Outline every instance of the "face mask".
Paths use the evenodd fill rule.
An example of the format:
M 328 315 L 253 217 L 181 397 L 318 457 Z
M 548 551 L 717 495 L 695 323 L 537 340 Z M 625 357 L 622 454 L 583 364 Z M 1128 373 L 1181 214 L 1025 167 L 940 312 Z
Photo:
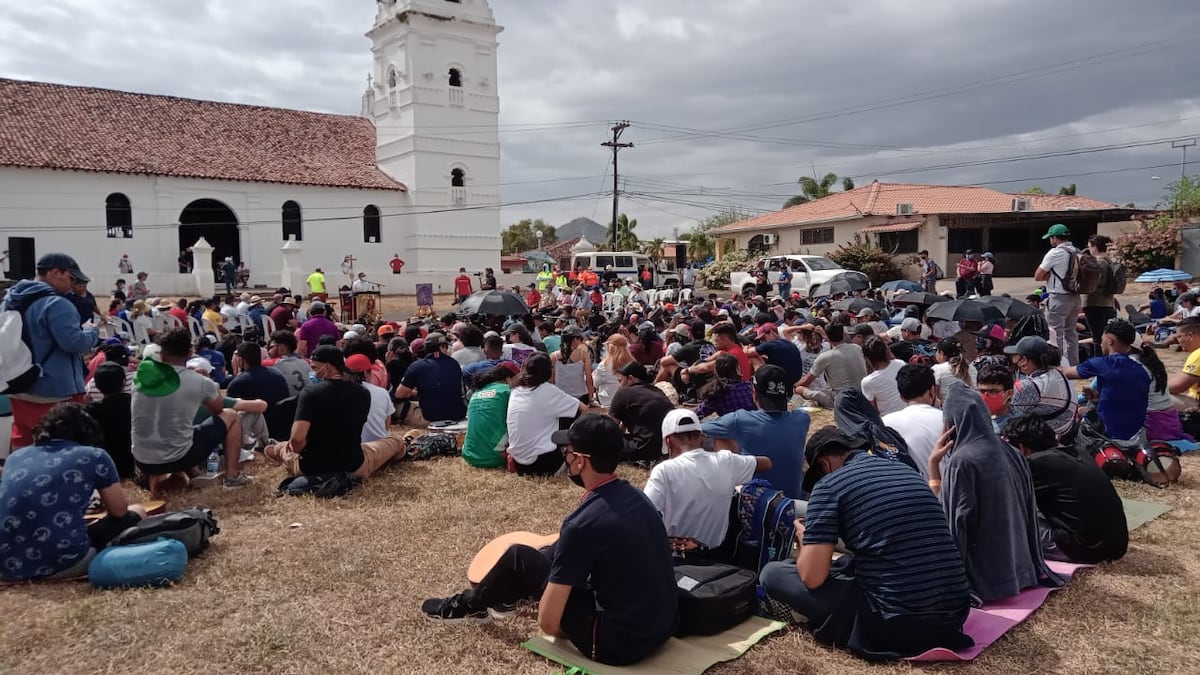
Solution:
M 572 474 L 570 471 L 570 467 L 568 464 L 567 471 L 567 476 L 571 482 L 581 488 L 585 487 L 583 479 L 581 474 Z
M 977 337 L 975 342 L 977 350 L 981 352 L 986 350 L 988 345 L 987 339 L 982 337 Z
M 318 383 L 319 379 L 315 371 L 310 371 L 308 376 L 310 383 Z
M 1008 396 L 1006 393 L 986 392 L 987 393 L 980 393 L 990 413 L 994 415 L 1001 414 L 1008 403 Z

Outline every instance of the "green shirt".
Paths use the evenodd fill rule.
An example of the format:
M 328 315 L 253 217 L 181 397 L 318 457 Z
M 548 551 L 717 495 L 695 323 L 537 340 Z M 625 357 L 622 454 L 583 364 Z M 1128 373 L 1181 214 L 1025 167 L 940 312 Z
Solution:
M 544 292 L 548 290 L 554 279 L 553 274 L 547 271 L 537 273 L 537 287 L 540 292 Z
M 561 347 L 561 336 L 556 334 L 552 334 L 542 339 L 543 344 L 546 348 L 548 353 L 552 354 L 559 351 Z
M 469 402 L 467 409 L 468 424 L 466 437 L 462 451 L 463 458 L 469 465 L 479 468 L 498 468 L 506 465 L 502 453 L 507 444 L 507 428 L 506 417 L 511 388 L 504 382 L 495 382 L 474 393 Z
M 205 406 L 201 406 L 198 410 L 194 418 L 193 425 L 199 425 L 213 416 L 209 408 Z M 236 398 L 225 396 L 223 399 L 223 405 L 225 409 L 231 409 L 241 400 Z

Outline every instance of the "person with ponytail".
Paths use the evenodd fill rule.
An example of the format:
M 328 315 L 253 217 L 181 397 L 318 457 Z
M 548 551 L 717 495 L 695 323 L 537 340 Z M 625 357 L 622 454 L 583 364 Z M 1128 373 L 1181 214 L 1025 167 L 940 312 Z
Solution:
M 955 380 L 962 381 L 968 388 L 974 388 L 978 370 L 964 357 L 958 338 L 948 337 L 938 343 L 935 356 L 936 364 L 933 368 L 938 386 L 940 399 L 944 404 L 951 385 Z
M 554 368 L 554 383 L 560 390 L 588 405 L 593 399 L 595 394 L 593 381 L 591 356 L 582 332 L 578 327 L 570 326 L 562 332 L 559 350 L 550 355 Z
M 1158 356 L 1156 348 L 1148 344 L 1142 344 L 1140 348 L 1131 350 L 1129 355 L 1147 370 L 1151 377 L 1145 428 L 1149 440 L 1173 441 L 1178 440 L 1194 440 L 1184 431 L 1178 411 L 1176 410 L 1168 388 L 1168 374 L 1165 366 Z
M 738 361 L 734 356 L 726 353 L 718 353 L 715 359 L 714 376 L 699 388 L 698 395 L 700 402 L 696 410 L 696 417 L 702 420 L 710 414 L 715 414 L 719 417 L 738 410 L 756 411 L 757 406 L 754 402 L 753 385 L 741 377 Z
M 630 344 L 628 338 L 619 333 L 613 333 L 605 343 L 606 350 L 603 358 L 596 366 L 592 375 L 597 404 L 603 407 L 609 407 L 613 397 L 620 387 L 619 373 L 624 366 L 636 360 L 630 350 Z

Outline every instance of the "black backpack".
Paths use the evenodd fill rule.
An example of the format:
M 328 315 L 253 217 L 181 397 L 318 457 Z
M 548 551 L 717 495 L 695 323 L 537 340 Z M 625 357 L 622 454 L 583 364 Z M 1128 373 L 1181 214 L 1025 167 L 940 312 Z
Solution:
M 211 509 L 200 507 L 194 507 L 180 511 L 147 517 L 123 531 L 112 540 L 109 546 L 128 545 L 152 542 L 162 538 L 178 540 L 184 545 L 190 557 L 197 555 L 208 547 L 210 537 L 221 532 Z
M 757 595 L 757 575 L 752 571 L 726 564 L 679 565 L 674 568 L 679 604 L 679 621 L 676 631 L 678 637 L 693 635 L 713 635 L 738 625 L 750 617 L 755 610 Z

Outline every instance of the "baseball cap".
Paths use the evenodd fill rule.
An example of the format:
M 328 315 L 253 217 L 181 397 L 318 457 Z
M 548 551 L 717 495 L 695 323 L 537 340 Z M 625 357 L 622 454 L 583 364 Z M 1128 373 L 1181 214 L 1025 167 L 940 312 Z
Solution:
M 1004 348 L 1004 353 L 1011 355 L 1019 355 L 1032 358 L 1036 358 L 1045 354 L 1049 348 L 1048 342 L 1044 339 L 1035 335 L 1029 335 L 1021 338 L 1015 345 L 1011 345 Z
M 44 255 L 37 261 L 36 268 L 38 272 L 54 269 L 61 269 L 66 271 L 78 282 L 88 283 L 92 280 L 81 271 L 77 262 L 74 258 L 67 254 L 63 253 L 49 253 Z
M 1070 230 L 1064 224 L 1054 224 L 1049 229 L 1045 235 L 1041 238 L 1047 239 L 1053 236 L 1062 237 L 1070 237 Z
M 867 337 L 875 335 L 874 329 L 870 324 L 861 324 L 855 325 L 852 330 L 852 334 Z
M 1004 328 L 999 324 L 994 324 L 989 328 L 986 327 L 976 333 L 976 336 L 990 338 L 1002 341 L 1006 340 L 1006 336 Z
M 397 332 L 396 327 L 389 324 L 384 324 L 378 327 L 377 335 L 381 337 L 387 335 L 393 335 Z
M 642 321 L 637 327 L 638 331 L 649 330 L 653 331 L 655 328 L 655 324 L 650 321 Z
M 752 377 L 760 408 L 767 412 L 785 412 L 787 408 L 787 403 L 791 395 L 787 382 L 787 372 L 779 366 L 767 364 L 759 368 Z
M 330 345 L 324 345 L 318 347 L 313 353 L 310 360 L 315 363 L 323 363 L 334 366 L 340 371 L 346 371 L 345 359 L 341 351 L 334 346 Z
M 203 357 L 193 357 L 186 362 L 186 366 L 188 369 L 197 370 L 203 373 L 208 374 L 213 371 L 213 365 L 209 360 Z
M 875 311 L 870 308 L 864 308 L 856 314 L 856 318 L 860 318 L 875 317 Z
M 778 332 L 778 328 L 776 324 L 772 322 L 768 322 L 759 326 L 756 331 L 756 336 L 761 339 L 765 334 L 773 331 Z
M 900 326 L 901 330 L 914 333 L 920 333 L 922 324 L 919 319 L 912 317 L 908 317 L 903 320 Z
M 826 473 L 817 462 L 820 456 L 828 452 L 860 449 L 867 446 L 868 441 L 845 433 L 834 426 L 826 426 L 814 433 L 808 440 L 805 450 L 805 459 L 808 466 L 805 471 L 802 486 L 804 491 L 810 493 L 816 484 Z
M 360 336 L 365 336 L 368 331 L 367 327 L 363 324 L 359 323 L 351 325 L 351 329 Z
M 594 462 L 598 458 L 615 463 L 619 457 L 624 446 L 624 436 L 616 421 L 605 415 L 590 413 L 580 416 L 568 429 L 554 432 L 550 438 L 558 446 L 572 445 L 578 453 L 592 457 Z
M 564 328 L 559 335 L 564 338 L 575 337 L 583 337 L 583 331 L 577 326 L 571 325 Z
M 368 357 L 362 354 L 355 354 L 345 358 L 345 365 L 348 370 L 358 373 L 362 373 L 370 371 L 373 365 Z
M 444 335 L 439 332 L 433 332 L 426 337 L 424 343 L 425 349 L 427 354 L 432 353 L 447 345 L 447 341 Z
M 698 432 L 703 431 L 700 422 L 694 411 L 683 408 L 671 410 L 664 418 L 661 427 L 663 441 L 662 454 L 667 455 L 669 451 L 666 442 L 668 436 L 679 433 Z
M 352 330 L 347 330 L 343 335 L 343 340 L 352 340 L 360 337 L 358 333 Z
M 674 328 L 673 331 L 676 335 L 687 338 L 691 338 L 692 332 L 691 327 L 685 323 L 681 323 Z
M 649 382 L 650 377 L 645 367 L 637 361 L 633 361 L 626 364 L 620 369 L 619 374 L 629 377 L 634 377 L 643 382 Z
M 318 301 L 313 301 L 310 306 L 309 311 L 310 314 L 320 313 L 324 313 L 326 309 L 325 303 Z

